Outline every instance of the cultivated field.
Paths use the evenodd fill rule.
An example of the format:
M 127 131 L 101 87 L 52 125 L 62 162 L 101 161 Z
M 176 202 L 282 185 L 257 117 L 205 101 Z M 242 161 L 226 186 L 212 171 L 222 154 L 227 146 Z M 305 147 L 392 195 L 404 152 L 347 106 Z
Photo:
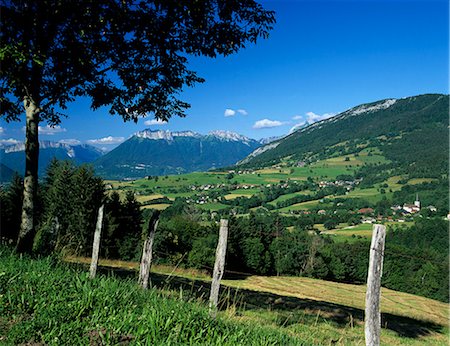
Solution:
M 387 162 L 384 157 L 376 153 L 369 156 L 367 152 L 363 150 L 359 156 L 351 155 L 335 157 L 315 162 L 305 167 L 287 167 L 283 166 L 268 168 L 252 171 L 233 171 L 232 177 L 228 176 L 228 172 L 196 172 L 187 174 L 162 176 L 150 179 L 142 179 L 134 181 L 107 181 L 106 183 L 122 195 L 128 190 L 135 191 L 138 201 L 143 203 L 150 202 L 145 208 L 163 209 L 167 207 L 166 203 L 160 204 L 151 204 L 152 200 L 163 197 L 173 201 L 178 197 L 189 198 L 194 198 L 216 191 L 220 192 L 223 187 L 234 185 L 235 189 L 221 194 L 227 200 L 232 200 L 241 197 L 250 197 L 261 192 L 264 187 L 291 181 L 304 181 L 311 177 L 315 182 L 324 181 L 333 181 L 338 175 L 351 174 L 360 166 L 367 164 L 383 163 Z M 397 183 L 402 177 L 394 176 L 372 188 L 356 188 L 345 195 L 332 195 L 325 197 L 329 200 L 337 198 L 363 198 L 371 202 L 376 202 L 385 197 L 390 198 L 393 192 L 398 190 L 403 186 Z M 319 206 L 322 199 L 309 201 L 295 204 L 276 210 L 283 213 L 287 213 L 291 211 L 308 210 Z M 278 202 L 282 202 L 299 195 L 307 195 L 312 191 L 303 191 L 282 195 L 268 204 L 275 206 Z M 214 211 L 226 208 L 226 205 L 216 201 L 209 201 L 198 206 L 202 209 Z M 382 184 L 387 184 L 385 195 L 381 194 L 379 189 Z M 424 182 L 416 179 L 413 183 Z

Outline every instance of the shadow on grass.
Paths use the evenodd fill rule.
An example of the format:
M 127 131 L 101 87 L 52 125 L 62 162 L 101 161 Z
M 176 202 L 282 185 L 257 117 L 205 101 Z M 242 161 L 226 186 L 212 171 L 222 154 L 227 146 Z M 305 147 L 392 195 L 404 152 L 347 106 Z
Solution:
M 297 323 L 308 325 L 315 325 L 319 321 L 325 321 L 341 327 L 349 326 L 353 324 L 364 323 L 364 310 L 328 302 L 287 296 L 283 296 L 271 293 L 222 286 L 219 303 L 219 309 L 224 310 L 233 305 L 239 310 L 267 310 L 278 313 L 277 318 L 274 322 L 280 326 L 287 326 Z M 182 277 L 151 273 L 151 287 L 182 292 L 183 299 L 208 300 L 210 291 L 210 283 L 200 280 L 194 280 Z M 382 313 L 382 327 L 394 331 L 400 336 L 410 338 L 417 338 L 429 335 L 434 332 L 443 333 L 443 326 L 435 323 L 387 313 Z M 111 275 L 122 278 L 137 278 L 136 271 L 113 268 L 99 267 L 100 274 Z

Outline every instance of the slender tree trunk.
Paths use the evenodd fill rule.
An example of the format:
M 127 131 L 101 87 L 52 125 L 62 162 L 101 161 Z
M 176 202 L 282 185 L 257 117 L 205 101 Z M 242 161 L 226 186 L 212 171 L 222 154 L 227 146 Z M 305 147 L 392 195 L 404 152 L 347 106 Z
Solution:
M 24 97 L 24 107 L 26 111 L 26 132 L 25 151 L 26 159 L 25 164 L 24 185 L 22 211 L 21 226 L 16 247 L 16 251 L 20 253 L 31 253 L 35 234 L 35 205 L 38 183 L 38 165 L 39 149 L 38 130 L 40 107 L 29 97 Z

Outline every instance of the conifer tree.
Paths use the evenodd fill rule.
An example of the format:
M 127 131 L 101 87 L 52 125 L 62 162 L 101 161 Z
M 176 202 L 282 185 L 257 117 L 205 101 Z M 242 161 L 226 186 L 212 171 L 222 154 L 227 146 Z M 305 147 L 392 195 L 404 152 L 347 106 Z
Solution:
M 7 242 L 16 241 L 19 233 L 20 227 L 21 212 L 23 196 L 23 179 L 18 174 L 14 174 L 10 183 L 6 188 L 1 187 L 0 194 L 0 208 L 1 212 L 0 237 L 0 242 Z

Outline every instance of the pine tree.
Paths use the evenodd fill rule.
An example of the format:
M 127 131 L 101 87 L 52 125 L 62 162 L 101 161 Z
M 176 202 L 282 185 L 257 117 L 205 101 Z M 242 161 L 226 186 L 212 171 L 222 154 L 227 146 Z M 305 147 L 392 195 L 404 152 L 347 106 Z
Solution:
M 23 179 L 16 173 L 12 178 L 11 182 L 6 189 L 1 188 L 0 192 L 1 216 L 0 242 L 16 242 L 20 230 L 22 202 L 23 198 Z
M 73 163 L 66 161 L 60 162 L 54 161 L 49 165 L 43 187 L 44 203 L 44 214 L 43 221 L 38 230 L 33 246 L 33 250 L 41 253 L 48 254 L 54 250 L 59 251 L 66 249 L 73 253 L 84 255 L 89 254 L 96 222 L 97 212 L 104 199 L 104 185 L 101 179 L 95 176 L 93 170 L 85 166 L 75 167 Z M 55 233 L 55 224 L 59 224 L 59 232 Z
M 118 244 L 117 240 L 119 236 L 121 228 L 123 225 L 122 216 L 122 212 L 123 208 L 120 199 L 120 195 L 115 191 L 110 194 L 110 195 L 105 202 L 105 210 L 103 240 L 101 250 L 101 256 L 112 259 L 119 258 L 118 248 Z
M 138 256 L 142 233 L 142 215 L 139 202 L 136 199 L 132 191 L 127 191 L 123 207 L 123 225 L 121 228 L 120 238 L 120 243 L 118 247 L 119 255 L 121 259 L 128 260 L 133 259 Z

